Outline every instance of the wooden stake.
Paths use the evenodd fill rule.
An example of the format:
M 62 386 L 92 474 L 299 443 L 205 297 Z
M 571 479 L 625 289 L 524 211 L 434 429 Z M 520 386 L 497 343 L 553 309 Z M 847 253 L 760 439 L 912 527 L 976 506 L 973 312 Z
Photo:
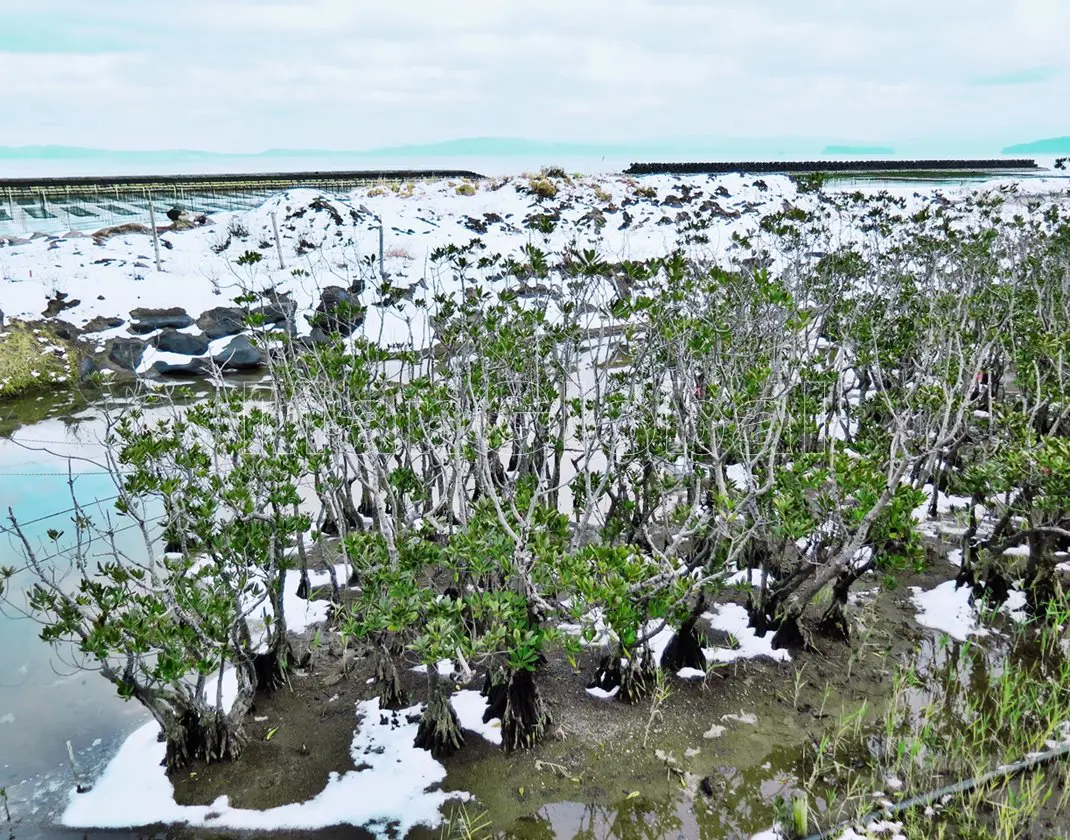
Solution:
M 155 252 L 155 261 L 157 272 L 162 272 L 161 264 L 159 242 L 158 234 L 156 226 L 153 202 L 150 197 L 148 204 L 149 205 L 150 224 Z
M 277 215 L 274 211 L 270 213 L 272 221 L 275 240 L 280 265 L 280 269 L 285 269 L 285 267 L 277 223 Z

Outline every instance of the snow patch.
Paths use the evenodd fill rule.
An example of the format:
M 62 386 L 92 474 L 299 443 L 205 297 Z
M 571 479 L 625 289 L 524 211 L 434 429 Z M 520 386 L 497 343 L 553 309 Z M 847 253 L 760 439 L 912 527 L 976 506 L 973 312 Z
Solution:
M 466 689 L 455 693 L 451 698 L 451 704 L 458 717 L 461 728 L 476 733 L 491 743 L 498 745 L 502 744 L 501 721 L 496 717 L 487 723 L 483 723 L 483 716 L 487 707 L 487 699 L 478 691 Z
M 978 612 L 972 601 L 972 590 L 967 586 L 958 587 L 955 580 L 951 580 L 939 585 L 931 590 L 924 591 L 919 587 L 911 587 L 913 600 L 918 610 L 916 619 L 920 625 L 943 632 L 959 641 L 966 641 L 969 635 L 982 636 L 988 635 L 990 631 L 979 624 Z
M 764 656 L 779 661 L 791 661 L 790 653 L 784 649 L 774 650 L 772 646 L 773 633 L 766 633 L 764 637 L 759 637 L 749 625 L 749 615 L 744 607 L 734 604 L 725 604 L 717 607 L 714 612 L 708 612 L 703 615 L 713 628 L 721 630 L 731 634 L 739 644 L 738 649 L 716 648 L 707 648 L 704 652 L 708 660 L 725 663 Z
M 80 795 L 72 789 L 69 803 L 60 822 L 71 828 L 130 828 L 159 823 L 248 831 L 313 830 L 339 825 L 362 826 L 379 837 L 404 836 L 416 825 L 436 826 L 441 820 L 439 809 L 449 799 L 459 795 L 438 790 L 446 775 L 445 768 L 425 751 L 413 747 L 422 707 L 416 706 L 397 712 L 380 711 L 378 698 L 355 704 L 359 723 L 350 749 L 356 768 L 343 774 L 332 773 L 322 793 L 307 801 L 264 810 L 233 808 L 225 795 L 208 806 L 177 805 L 173 788 L 162 766 L 166 746 L 156 739 L 160 728 L 154 721 L 142 726 L 125 741 L 91 791 Z

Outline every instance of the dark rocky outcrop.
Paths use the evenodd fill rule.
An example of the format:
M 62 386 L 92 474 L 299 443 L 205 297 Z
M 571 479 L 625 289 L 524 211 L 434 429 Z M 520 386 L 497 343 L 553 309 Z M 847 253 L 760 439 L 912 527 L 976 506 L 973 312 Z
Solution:
M 179 363 L 170 363 L 162 361 L 156 361 L 152 364 L 151 369 L 155 374 L 165 376 L 202 376 L 206 374 L 209 369 L 207 364 L 201 359 L 191 359 L 187 362 Z
M 217 307 L 206 311 L 197 319 L 196 324 L 208 338 L 212 340 L 242 333 L 246 328 L 246 310 L 238 307 Z
M 152 344 L 161 351 L 191 356 L 198 356 L 206 354 L 209 348 L 209 338 L 203 335 L 183 333 L 173 329 L 165 329 L 152 340 Z
M 67 294 L 63 292 L 57 291 L 54 296 L 48 299 L 45 310 L 42 314 L 47 318 L 54 318 L 62 312 L 73 307 L 77 306 L 82 302 L 78 299 L 69 299 Z
M 262 352 L 253 345 L 248 336 L 240 335 L 231 340 L 224 349 L 213 357 L 213 362 L 224 370 L 243 370 L 254 369 L 261 366 L 265 360 Z
M 146 344 L 138 339 L 126 338 L 110 340 L 107 345 L 107 357 L 116 366 L 126 370 L 135 371 L 142 361 Z
M 179 307 L 173 307 L 164 309 L 157 309 L 137 308 L 130 311 L 131 322 L 129 330 L 136 334 L 145 334 L 166 328 L 181 329 L 192 325 L 195 321 L 185 310 Z
M 124 319 L 117 317 L 98 316 L 90 320 L 83 328 L 83 332 L 88 333 L 93 333 L 102 332 L 120 327 L 125 323 Z
M 344 288 L 337 286 L 328 286 L 321 292 L 321 299 L 309 323 L 318 328 L 324 333 L 334 333 L 344 336 L 348 336 L 365 321 L 365 310 L 356 296 Z

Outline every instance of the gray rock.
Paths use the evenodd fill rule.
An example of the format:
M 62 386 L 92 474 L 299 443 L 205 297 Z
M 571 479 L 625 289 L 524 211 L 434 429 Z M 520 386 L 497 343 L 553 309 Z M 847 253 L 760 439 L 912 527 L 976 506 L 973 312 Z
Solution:
M 135 371 L 142 361 L 146 344 L 138 339 L 124 338 L 110 340 L 107 345 L 107 356 L 112 363 L 123 369 Z
M 161 351 L 191 356 L 199 356 L 207 353 L 209 348 L 209 340 L 206 336 L 198 334 L 186 334 L 173 329 L 165 329 L 152 339 L 152 344 Z
M 146 334 L 161 329 L 169 328 L 180 329 L 190 326 L 194 323 L 193 319 L 184 309 L 177 307 L 162 309 L 153 309 L 139 308 L 129 311 L 132 322 L 129 328 L 134 334 Z
M 200 359 L 191 359 L 187 362 L 181 363 L 170 363 L 162 361 L 157 361 L 150 367 L 155 374 L 165 376 L 204 376 L 208 371 L 208 367 L 204 361 Z
M 99 366 L 93 357 L 85 356 L 80 361 L 78 367 L 78 378 L 80 383 L 85 383 L 94 374 L 100 371 Z
M 285 324 L 292 328 L 297 309 L 297 303 L 291 299 L 279 298 L 253 310 L 250 314 L 262 317 L 265 325 Z
M 66 293 L 57 291 L 53 297 L 49 298 L 46 305 L 46 309 L 42 313 L 45 318 L 54 318 L 62 312 L 68 309 L 78 306 L 81 302 L 79 299 L 69 299 Z
M 236 307 L 216 307 L 201 314 L 196 322 L 198 327 L 212 340 L 241 333 L 246 329 L 246 310 Z
M 125 323 L 124 319 L 117 317 L 109 317 L 99 316 L 90 320 L 82 330 L 86 333 L 94 333 L 101 332 L 120 327 Z
M 303 339 L 304 346 L 311 347 L 332 343 L 334 339 L 326 333 L 318 326 L 314 326 L 311 331 L 309 336 Z
M 318 327 L 325 333 L 336 333 L 343 336 L 348 336 L 364 322 L 366 312 L 357 297 L 344 288 L 337 286 L 326 286 L 322 292 L 320 301 L 310 322 L 314 327 Z
M 225 370 L 245 370 L 260 367 L 264 361 L 264 357 L 260 350 L 254 347 L 248 336 L 241 335 L 232 339 L 223 350 L 213 357 L 213 362 Z

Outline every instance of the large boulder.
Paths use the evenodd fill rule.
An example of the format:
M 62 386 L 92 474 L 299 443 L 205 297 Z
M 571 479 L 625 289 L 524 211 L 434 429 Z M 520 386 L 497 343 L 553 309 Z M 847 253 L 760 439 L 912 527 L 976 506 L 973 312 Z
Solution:
M 296 301 L 285 297 L 277 297 L 277 298 L 259 307 L 252 310 L 250 314 L 262 318 L 264 326 L 273 326 L 281 324 L 285 325 L 287 329 L 293 331 L 297 307 Z
M 197 326 L 212 340 L 242 333 L 246 328 L 246 310 L 236 307 L 217 307 L 203 312 L 196 322 Z
M 356 296 L 346 289 L 338 286 L 326 286 L 322 292 L 320 301 L 310 322 L 314 327 L 318 327 L 325 333 L 334 333 L 347 337 L 364 322 L 366 312 Z
M 206 354 L 209 349 L 209 338 L 200 334 L 191 334 L 183 333 L 173 329 L 165 329 L 152 339 L 152 344 L 161 351 L 190 356 L 198 356 Z
M 129 312 L 132 322 L 129 327 L 130 331 L 136 334 L 145 334 L 167 328 L 180 329 L 190 326 L 194 323 L 193 319 L 184 309 L 177 307 L 162 309 L 137 308 Z
M 102 332 L 120 327 L 125 323 L 124 319 L 117 317 L 98 316 L 87 322 L 82 331 L 86 333 L 95 333 Z
M 254 347 L 248 336 L 241 335 L 234 338 L 218 353 L 213 358 L 213 362 L 224 370 L 245 370 L 259 368 L 264 362 L 264 356 L 260 350 Z
M 180 363 L 174 363 L 157 360 L 152 364 L 151 369 L 155 374 L 165 376 L 204 376 L 208 371 L 208 367 L 204 361 L 200 359 L 190 359 L 189 361 Z
M 109 360 L 118 367 L 127 370 L 136 371 L 143 358 L 145 347 L 145 343 L 137 339 L 128 338 L 112 339 L 107 345 L 107 355 Z

